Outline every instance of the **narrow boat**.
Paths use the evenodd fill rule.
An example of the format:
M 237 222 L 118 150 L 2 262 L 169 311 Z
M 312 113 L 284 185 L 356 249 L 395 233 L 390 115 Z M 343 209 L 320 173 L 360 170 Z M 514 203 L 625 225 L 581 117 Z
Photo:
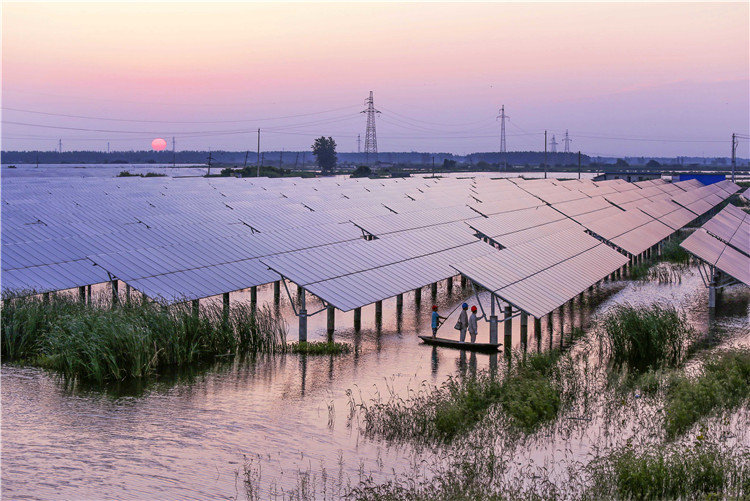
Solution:
M 462 342 L 445 338 L 419 335 L 419 338 L 426 344 L 446 347 L 464 350 L 484 352 L 497 352 L 502 345 L 503 344 Z

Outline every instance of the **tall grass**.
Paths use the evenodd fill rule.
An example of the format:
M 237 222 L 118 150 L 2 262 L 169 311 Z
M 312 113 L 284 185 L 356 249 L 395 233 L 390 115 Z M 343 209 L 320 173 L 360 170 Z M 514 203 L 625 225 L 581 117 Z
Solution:
M 668 438 L 673 438 L 686 431 L 697 421 L 720 410 L 731 410 L 750 400 L 750 350 L 734 350 L 718 354 L 706 360 L 696 378 L 681 374 L 674 374 L 667 383 L 665 412 L 665 426 Z
M 694 334 L 684 315 L 679 313 L 673 306 L 658 304 L 647 306 L 635 306 L 627 304 L 613 306 L 603 318 L 601 335 L 610 350 L 613 364 L 617 367 L 624 367 L 635 373 L 642 373 L 650 369 L 675 366 L 682 361 L 688 342 Z
M 379 398 L 367 403 L 358 404 L 363 418 L 365 433 L 393 440 L 411 439 L 444 442 L 449 442 L 455 437 L 466 433 L 482 420 L 492 406 L 499 405 L 513 427 L 528 432 L 555 418 L 560 407 L 560 396 L 561 388 L 557 366 L 560 355 L 558 349 L 542 353 L 530 354 L 524 359 L 515 360 L 505 377 L 486 371 L 463 377 L 452 377 L 438 388 L 424 388 L 405 400 L 392 394 L 386 402 Z
M 57 371 L 66 376 L 100 383 L 152 376 L 160 369 L 213 360 L 218 355 L 222 355 L 284 349 L 286 326 L 267 306 L 254 313 L 249 306 L 241 304 L 234 305 L 226 318 L 220 307 L 205 306 L 197 317 L 188 305 L 163 306 L 145 301 L 108 308 L 84 304 L 62 296 L 54 296 L 48 303 L 33 297 L 16 298 L 6 301 L 2 311 L 2 353 L 5 360 L 23 362 Z
M 593 484 L 586 498 L 595 499 L 625 499 L 650 500 L 673 499 L 746 499 L 750 494 L 750 458 L 746 450 L 734 453 L 711 445 L 702 445 L 695 447 L 680 447 L 658 446 L 642 452 L 627 447 L 591 464 Z

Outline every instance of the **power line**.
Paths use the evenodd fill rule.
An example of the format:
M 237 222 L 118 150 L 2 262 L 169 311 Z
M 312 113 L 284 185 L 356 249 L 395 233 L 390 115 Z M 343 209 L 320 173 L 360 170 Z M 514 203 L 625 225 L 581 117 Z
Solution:
M 192 124 L 210 124 L 233 123 L 248 123 L 260 121 L 269 121 L 318 115 L 356 108 L 358 106 L 347 106 L 323 111 L 274 117 L 269 117 L 246 119 L 211 121 L 186 121 L 164 120 L 134 119 L 129 119 L 106 117 L 99 117 L 83 115 L 70 114 L 46 112 L 7 107 L 0 108 L 6 111 L 11 111 L 27 113 L 48 116 L 56 116 L 70 118 L 86 119 L 121 122 L 142 123 Z

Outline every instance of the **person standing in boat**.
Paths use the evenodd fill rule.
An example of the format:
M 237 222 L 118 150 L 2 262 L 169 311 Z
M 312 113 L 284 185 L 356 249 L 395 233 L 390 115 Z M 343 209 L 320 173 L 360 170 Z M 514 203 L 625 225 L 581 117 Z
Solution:
M 446 320 L 446 317 L 443 317 L 438 314 L 438 306 L 433 304 L 432 311 L 432 316 L 431 323 L 433 335 L 433 338 L 436 337 L 437 331 L 442 322 L 442 321 Z
M 472 305 L 471 310 L 471 314 L 468 320 L 468 329 L 470 337 L 471 343 L 475 343 L 477 335 L 478 328 L 477 324 L 478 318 L 476 314 L 477 312 L 477 307 L 474 305 Z
M 459 316 L 458 323 L 457 321 L 456 327 L 460 332 L 460 342 L 465 342 L 466 333 L 469 324 L 467 312 L 468 308 L 468 304 L 463 302 L 462 306 L 462 310 Z

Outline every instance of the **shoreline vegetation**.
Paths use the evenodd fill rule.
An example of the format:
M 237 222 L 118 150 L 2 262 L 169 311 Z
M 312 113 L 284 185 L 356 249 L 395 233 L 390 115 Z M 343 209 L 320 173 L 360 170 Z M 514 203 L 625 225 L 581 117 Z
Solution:
M 610 499 L 746 499 L 750 494 L 750 447 L 731 432 L 750 418 L 750 349 L 712 347 L 703 343 L 682 314 L 675 307 L 658 303 L 650 305 L 619 305 L 608 311 L 588 334 L 579 336 L 580 347 L 564 352 L 516 353 L 502 372 L 459 373 L 437 388 L 423 385 L 403 399 L 392 390 L 388 397 L 356 402 L 350 389 L 348 422 L 369 438 L 414 446 L 413 469 L 378 480 L 360 468 L 359 478 L 349 478 L 341 466 L 338 474 L 310 469 L 297 471 L 297 486 L 284 491 L 272 480 L 267 494 L 278 499 L 332 499 L 385 500 L 566 499 L 587 500 Z M 594 419 L 603 433 L 612 434 L 611 443 L 568 471 L 569 479 L 561 483 L 553 468 L 521 465 L 516 457 L 542 436 L 570 437 L 585 431 Z M 263 458 L 247 459 L 240 472 L 248 499 L 264 499 L 260 475 Z M 599 345 L 599 365 L 590 359 Z
M 4 298 L 2 314 L 2 354 L 4 361 L 31 365 L 55 371 L 66 377 L 102 384 L 156 376 L 160 371 L 213 361 L 217 358 L 254 353 L 274 353 L 286 351 L 286 324 L 267 305 L 254 311 L 249 305 L 234 304 L 226 317 L 220 306 L 206 305 L 197 316 L 188 304 L 178 304 L 167 307 L 146 300 L 118 304 L 113 307 L 85 304 L 65 296 L 53 295 L 48 301 L 35 297 Z

